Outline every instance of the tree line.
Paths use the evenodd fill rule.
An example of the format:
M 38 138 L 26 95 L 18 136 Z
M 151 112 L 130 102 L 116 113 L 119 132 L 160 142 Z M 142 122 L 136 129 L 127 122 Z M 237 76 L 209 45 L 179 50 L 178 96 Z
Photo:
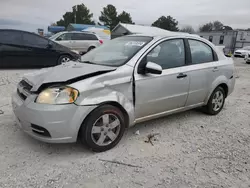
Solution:
M 103 8 L 99 17 L 99 22 L 95 23 L 93 19 L 93 14 L 84 4 L 80 4 L 72 7 L 72 11 L 68 12 L 66 12 L 60 20 L 53 24 L 52 25 L 64 26 L 67 27 L 70 23 L 87 24 L 92 24 L 103 25 L 107 26 L 112 30 L 119 22 L 131 24 L 135 24 L 132 19 L 132 18 L 129 12 L 123 11 L 120 13 L 118 13 L 116 7 L 110 4 Z M 169 15 L 170 16 L 162 16 L 152 23 L 152 26 L 158 27 L 166 30 L 173 31 L 178 31 L 190 33 L 195 33 L 195 31 L 192 26 L 186 26 L 179 29 L 178 25 L 178 21 Z M 200 26 L 199 29 L 200 32 L 218 31 L 227 30 L 233 30 L 233 28 L 229 26 L 225 26 L 224 24 L 219 21 L 213 21 L 215 22 L 210 22 Z

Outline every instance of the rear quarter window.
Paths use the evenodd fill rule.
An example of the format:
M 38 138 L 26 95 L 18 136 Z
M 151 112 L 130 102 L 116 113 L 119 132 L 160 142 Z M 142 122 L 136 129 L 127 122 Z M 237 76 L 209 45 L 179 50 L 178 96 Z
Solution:
M 13 44 L 17 45 L 22 43 L 22 36 L 21 32 L 13 31 L 1 31 L 0 34 L 0 43 L 5 44 Z

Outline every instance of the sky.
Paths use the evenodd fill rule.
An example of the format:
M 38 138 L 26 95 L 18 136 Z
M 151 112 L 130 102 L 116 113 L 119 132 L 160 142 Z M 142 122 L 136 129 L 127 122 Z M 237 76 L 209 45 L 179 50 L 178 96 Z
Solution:
M 250 28 L 250 0 L 172 0 L 83 0 L 6 0 L 0 0 L 0 28 L 9 28 L 26 30 L 34 32 L 39 28 L 43 28 L 46 32 L 48 25 L 59 20 L 66 11 L 71 11 L 73 5 L 84 3 L 94 15 L 94 20 L 97 21 L 101 11 L 107 4 L 113 4 L 117 9 L 118 13 L 122 12 L 123 10 L 130 13 L 134 22 L 137 24 L 150 25 L 162 15 L 166 16 L 170 15 L 176 19 L 179 23 L 180 28 L 187 25 L 191 25 L 196 29 L 201 25 L 210 21 L 219 20 L 225 25 L 228 25 L 234 28 Z

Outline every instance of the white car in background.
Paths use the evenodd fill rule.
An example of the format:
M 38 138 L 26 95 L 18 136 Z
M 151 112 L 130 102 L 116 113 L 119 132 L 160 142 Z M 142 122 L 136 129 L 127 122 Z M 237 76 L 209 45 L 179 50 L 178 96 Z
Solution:
M 250 46 L 246 46 L 242 48 L 235 51 L 234 53 L 234 57 L 241 57 L 245 58 L 245 57 L 249 52 L 250 54 Z
M 71 49 L 72 50 L 78 51 L 80 53 L 85 53 L 103 44 L 103 40 L 100 39 L 96 34 L 92 32 L 74 31 L 67 31 L 63 32 L 60 32 L 50 37 L 50 39 L 58 43 Z
M 250 64 L 250 52 L 248 52 L 247 54 L 246 52 L 245 58 L 244 58 L 247 64 Z

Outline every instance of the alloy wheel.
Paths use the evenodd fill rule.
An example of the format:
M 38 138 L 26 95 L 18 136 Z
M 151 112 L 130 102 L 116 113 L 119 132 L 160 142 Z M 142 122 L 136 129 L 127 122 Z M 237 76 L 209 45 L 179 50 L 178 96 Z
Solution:
M 106 146 L 110 144 L 115 141 L 118 136 L 120 132 L 121 127 L 121 123 L 119 119 L 116 115 L 112 114 L 105 114 L 103 115 L 97 119 L 93 125 L 91 132 L 91 137 L 94 143 L 99 146 Z
M 212 107 L 214 111 L 218 111 L 220 110 L 222 106 L 224 101 L 224 97 L 222 91 L 218 90 L 219 91 L 216 91 L 213 97 L 212 102 Z

